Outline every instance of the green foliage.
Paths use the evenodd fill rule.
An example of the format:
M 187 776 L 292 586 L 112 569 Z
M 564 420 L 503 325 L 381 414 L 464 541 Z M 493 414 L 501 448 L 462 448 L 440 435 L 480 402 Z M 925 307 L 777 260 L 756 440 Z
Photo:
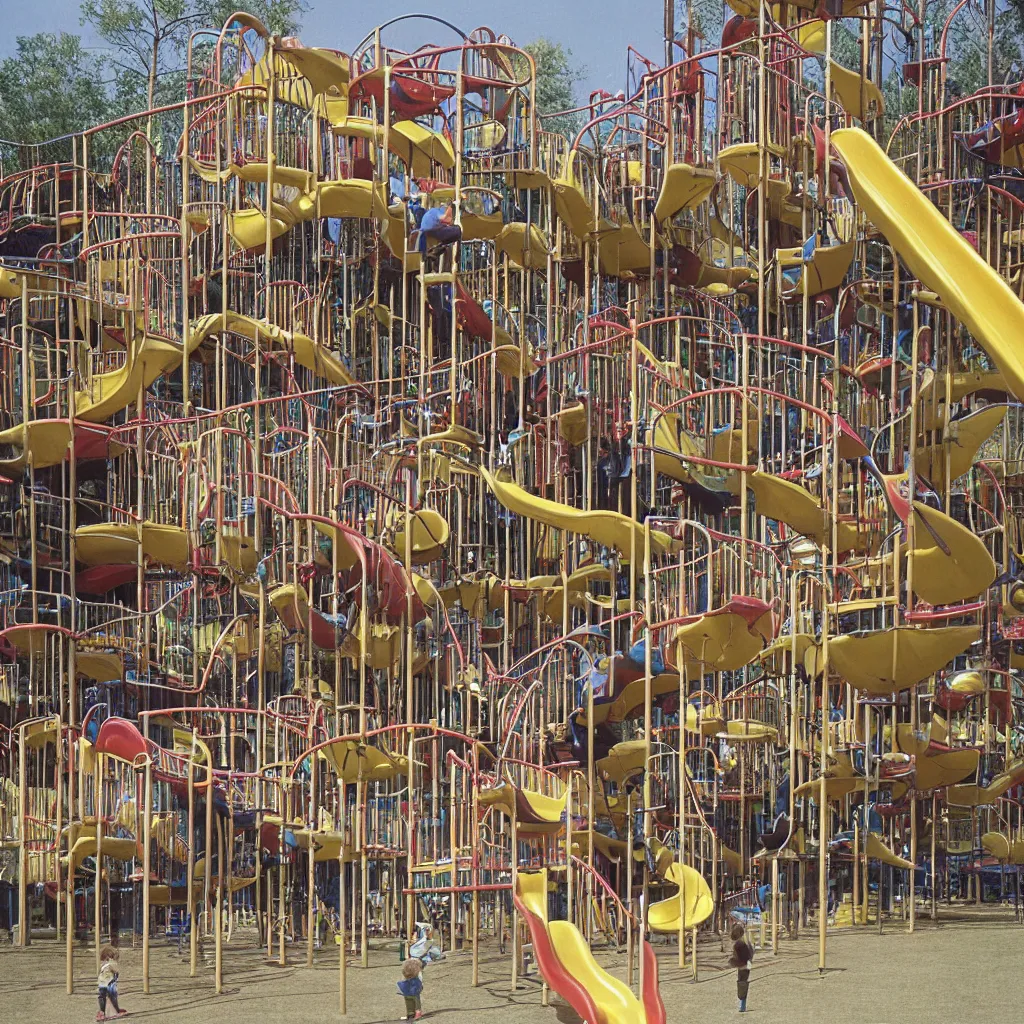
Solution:
M 950 61 L 947 71 L 947 80 L 962 96 L 988 86 L 988 38 L 986 17 L 977 9 L 970 5 L 955 16 L 950 27 L 947 48 Z M 1024 19 L 1021 6 L 1000 6 L 995 13 L 993 43 L 993 82 L 998 85 L 1004 82 L 1011 71 L 1011 65 L 1016 65 L 1015 77 L 1020 78 L 1021 49 L 1024 42 Z M 929 9 L 928 24 L 936 41 L 936 55 L 942 27 L 954 5 L 950 0 L 942 0 Z
M 81 5 L 81 21 L 91 26 L 110 47 L 112 63 L 127 80 L 130 89 L 137 91 L 146 83 L 147 101 L 152 104 L 158 74 L 167 70 L 166 61 L 177 58 L 182 47 L 187 41 L 190 29 L 186 11 L 186 0 L 85 0 Z
M 572 52 L 560 44 L 542 38 L 523 47 L 535 60 L 537 80 L 537 106 L 540 113 L 548 114 L 563 111 L 575 105 L 573 88 L 582 77 L 582 70 L 572 63 Z
M 835 62 L 846 68 L 859 72 L 861 64 L 861 45 L 857 30 L 857 22 L 843 21 L 835 21 L 833 25 L 831 42 L 832 48 L 832 57 Z
M 684 38 L 689 18 L 695 31 L 704 39 L 706 48 L 719 39 L 727 17 L 732 17 L 734 12 L 730 10 L 719 0 L 677 0 L 675 22 L 677 38 Z
M 286 36 L 296 33 L 301 24 L 301 15 L 308 11 L 308 5 L 302 0 L 250 0 L 240 3 L 229 0 L 200 0 L 202 25 L 219 30 L 233 13 L 243 11 L 252 15 L 262 22 L 273 35 Z
M 105 79 L 107 68 L 84 50 L 78 35 L 42 33 L 17 39 L 15 53 L 0 63 L 0 138 L 18 143 L 37 143 L 67 135 L 103 122 L 112 115 L 113 101 Z M 50 160 L 71 159 L 70 143 L 56 143 L 48 146 L 15 146 L 20 164 L 25 167 Z M 14 156 L 11 147 L 5 147 L 7 157 Z
M 544 129 L 568 136 L 576 135 L 583 123 L 583 115 L 560 113 L 579 105 L 574 90 L 585 74 L 585 69 L 573 61 L 572 51 L 562 45 L 542 38 L 523 47 L 533 58 L 536 66 L 536 95 L 537 111 L 541 114 L 560 114 L 558 117 L 544 118 Z
M 120 116 L 178 102 L 184 93 L 189 36 L 199 27 L 219 31 L 231 14 L 241 9 L 257 17 L 275 36 L 294 34 L 307 7 L 305 0 L 126 0 L 83 0 L 80 8 L 82 23 L 90 25 L 107 45 L 103 57 L 94 57 L 83 48 L 79 35 L 43 33 L 18 39 L 16 53 L 0 62 L 0 137 L 15 145 L 0 143 L 0 159 L 7 163 L 15 158 L 23 167 L 45 161 L 72 159 L 71 141 L 32 147 L 16 144 L 37 143 L 78 132 Z M 181 115 L 172 113 L 150 125 L 155 143 L 175 144 L 181 129 Z M 117 140 L 97 137 L 89 148 L 92 166 L 100 166 Z M 213 35 L 203 38 L 196 56 L 199 66 L 209 57 Z M 140 119 L 137 126 L 146 129 L 149 119 Z
M 91 26 L 110 48 L 110 62 L 116 71 L 115 88 L 120 109 L 142 110 L 179 103 L 185 91 L 190 37 L 198 29 L 213 30 L 197 38 L 192 58 L 194 74 L 201 68 L 211 53 L 214 36 L 234 12 L 245 11 L 260 20 L 274 35 L 287 35 L 296 32 L 301 14 L 307 10 L 304 0 L 250 0 L 240 3 L 229 0 L 81 0 L 81 21 Z M 170 111 L 145 124 L 157 147 L 173 147 L 182 130 L 181 111 Z
M 299 17 L 307 8 L 303 0 L 251 0 L 247 3 L 236 4 L 226 0 L 82 0 L 81 21 L 91 26 L 110 47 L 110 59 L 122 78 L 121 89 L 127 93 L 144 94 L 147 107 L 151 107 L 180 94 L 183 74 L 187 66 L 189 37 L 199 28 L 219 30 L 230 15 L 238 10 L 244 10 L 264 22 L 273 34 L 288 34 L 296 30 Z

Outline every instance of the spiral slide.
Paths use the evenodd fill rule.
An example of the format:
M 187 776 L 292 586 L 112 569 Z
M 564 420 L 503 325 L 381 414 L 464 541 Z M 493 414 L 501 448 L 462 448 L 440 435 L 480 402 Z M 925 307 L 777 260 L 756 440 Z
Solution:
M 518 872 L 514 898 L 517 909 L 524 915 L 529 927 L 537 963 L 545 982 L 574 1009 L 587 1024 L 666 1024 L 666 1012 L 659 992 L 657 961 L 652 947 L 645 941 L 643 947 L 645 983 L 642 1001 L 622 982 L 605 971 L 598 965 L 586 941 L 575 926 L 565 921 L 547 922 L 547 870 L 543 869 L 537 872 Z
M 677 934 L 681 928 L 687 929 L 698 926 L 710 917 L 714 911 L 714 897 L 707 882 L 697 870 L 674 859 L 675 851 L 652 838 L 650 848 L 655 857 L 657 874 L 670 884 L 677 886 L 678 892 L 672 896 L 652 904 L 648 911 L 648 925 L 652 931 L 661 934 Z

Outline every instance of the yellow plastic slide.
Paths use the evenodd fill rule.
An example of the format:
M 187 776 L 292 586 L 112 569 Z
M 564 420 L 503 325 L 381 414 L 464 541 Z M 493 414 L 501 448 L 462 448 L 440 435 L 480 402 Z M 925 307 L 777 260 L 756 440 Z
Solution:
M 191 328 L 192 348 L 196 347 L 214 333 L 225 330 L 247 338 L 254 343 L 259 342 L 266 347 L 291 352 L 296 363 L 334 384 L 339 386 L 352 384 L 354 379 L 348 369 L 337 356 L 305 334 L 286 331 L 274 324 L 265 323 L 231 311 L 221 314 L 207 314 L 194 321 Z
M 653 421 L 651 445 L 655 448 L 654 463 L 656 471 L 683 484 L 696 483 L 711 491 L 738 493 L 739 481 L 737 471 L 718 467 L 710 467 L 692 462 L 694 458 L 707 458 L 703 444 L 681 425 L 681 418 L 679 413 L 660 413 Z M 689 387 L 686 379 L 681 376 L 678 366 L 661 362 L 642 346 L 638 346 L 642 351 L 643 360 L 660 374 L 684 387 Z
M 646 745 L 644 740 L 627 740 L 615 744 L 606 756 L 594 762 L 598 772 L 621 788 L 625 781 L 643 770 L 646 763 Z
M 772 610 L 768 609 L 752 623 L 739 606 L 731 602 L 678 627 L 675 636 L 678 659 L 684 659 L 691 678 L 698 677 L 707 671 L 734 671 L 751 662 L 773 636 Z
M 855 771 L 850 754 L 844 751 L 839 751 L 829 759 L 829 765 L 825 773 L 825 799 L 829 802 L 837 801 L 863 786 L 864 778 Z M 820 798 L 821 788 L 821 779 L 820 775 L 806 781 L 796 788 L 795 793 L 797 797 L 807 797 L 816 801 Z
M 657 1024 L 665 1019 L 663 1005 L 655 990 L 642 1004 L 625 984 L 602 969 L 597 963 L 586 941 L 575 926 L 568 921 L 547 921 L 547 870 L 536 872 L 518 872 L 516 880 L 516 900 L 527 919 L 539 969 L 549 986 L 592 1024 Z
M 587 197 L 574 169 L 578 152 L 574 149 L 569 153 L 563 173 L 552 182 L 556 208 L 559 217 L 578 239 L 586 239 L 594 230 L 595 224 L 592 200 Z
M 97 566 L 136 563 L 141 555 L 157 564 L 184 571 L 190 562 L 191 550 L 188 531 L 176 526 L 148 521 L 140 523 L 103 523 L 80 526 L 75 529 L 76 554 L 79 561 L 88 566 Z
M 230 889 L 232 893 L 241 891 L 255 883 L 255 876 L 245 875 L 235 875 L 230 878 Z M 194 868 L 194 878 L 198 880 L 205 880 L 206 874 L 206 868 L 205 857 L 200 857 L 196 862 Z M 209 881 L 212 886 L 223 885 L 227 882 L 227 875 L 222 879 L 219 874 L 214 874 Z
M 973 466 L 982 444 L 989 438 L 1005 419 L 1007 410 L 1005 406 L 996 405 L 982 407 L 945 425 L 943 432 L 943 440 L 919 447 L 916 456 L 916 468 L 936 487 L 944 492 L 947 470 L 951 483 L 963 475 Z
M 717 178 L 712 170 L 698 167 L 685 163 L 674 163 L 667 167 L 655 209 L 655 217 L 659 224 L 682 210 L 695 208 L 708 197 L 714 188 Z
M 869 694 L 879 696 L 904 690 L 942 668 L 957 655 L 963 652 L 980 637 L 980 628 L 972 626 L 948 626 L 934 629 L 920 629 L 913 627 L 899 627 L 860 634 L 845 634 L 831 641 L 829 647 L 832 669 L 851 685 Z
M 987 786 L 967 784 L 949 786 L 947 792 L 947 803 L 956 806 L 975 806 L 994 805 L 1008 790 L 1024 781 L 1024 759 L 1018 759 L 1009 763 L 1001 773 L 993 778 Z
M 506 508 L 515 513 L 552 527 L 585 536 L 602 546 L 614 548 L 626 555 L 631 555 L 634 543 L 637 556 L 642 556 L 644 547 L 644 528 L 628 516 L 609 510 L 582 510 L 532 494 L 506 477 L 495 476 L 481 467 L 481 474 L 493 493 Z M 661 531 L 651 529 L 650 533 L 651 553 L 664 554 L 675 546 L 671 537 Z
M 660 934 L 678 934 L 681 927 L 685 929 L 696 927 L 709 918 L 714 911 L 714 898 L 707 882 L 697 870 L 674 859 L 673 851 L 656 840 L 651 840 L 651 847 L 656 859 L 656 870 L 665 881 L 678 887 L 678 892 L 667 899 L 651 904 L 648 910 L 648 925 L 651 931 Z
M 934 716 L 926 735 L 916 735 L 909 724 L 905 723 L 897 726 L 894 748 L 914 757 L 914 788 L 919 791 L 955 786 L 977 771 L 980 753 L 979 748 L 971 747 L 932 750 L 931 743 L 944 744 L 947 738 L 946 723 L 938 716 Z
M 130 342 L 124 363 L 119 368 L 93 375 L 87 389 L 76 392 L 76 417 L 93 422 L 102 422 L 137 400 L 140 390 L 146 390 L 159 377 L 181 363 L 182 347 L 170 341 L 140 333 Z
M 818 247 L 810 260 L 805 259 L 802 247 L 779 249 L 775 251 L 780 269 L 785 270 L 800 268 L 800 278 L 796 286 L 785 290 L 784 295 L 803 294 L 812 296 L 839 287 L 853 259 L 855 243 L 849 242 L 836 245 Z
M 352 784 L 358 781 L 386 781 L 407 773 L 409 760 L 406 755 L 396 754 L 354 739 L 338 738 L 320 748 L 321 755 L 330 764 L 339 780 Z
M 599 580 L 603 582 L 609 579 L 609 570 L 599 563 L 592 563 L 574 571 L 566 580 L 566 586 L 562 587 L 562 577 L 558 575 L 535 576 L 523 581 L 509 581 L 509 589 L 539 592 L 538 608 L 542 614 L 552 621 L 560 624 L 563 619 L 565 603 L 568 602 L 570 608 L 585 609 L 587 605 L 587 598 L 592 596 L 589 590 L 591 582 Z
M 394 507 L 387 516 L 384 542 L 397 557 L 404 558 L 407 545 L 406 530 L 411 523 L 411 537 L 408 543 L 413 564 L 419 565 L 431 562 L 441 557 L 450 537 L 450 526 L 441 514 L 433 509 L 425 508 L 412 512 L 400 512 Z
M 632 716 L 635 711 L 644 704 L 646 684 L 645 679 L 641 677 L 625 685 L 614 700 L 595 704 L 594 713 L 595 725 L 607 722 L 618 723 Z M 663 673 L 652 677 L 651 684 L 652 699 L 656 699 L 679 690 L 679 677 L 677 673 Z M 581 723 L 587 723 L 587 710 L 585 705 L 580 719 Z M 609 659 L 604 657 L 599 664 L 606 668 Z M 687 720 L 687 728 L 693 731 L 689 714 Z M 696 709 L 690 708 L 693 712 L 695 722 Z
M 869 832 L 867 839 L 866 856 L 870 859 L 876 859 L 885 864 L 907 870 L 913 870 L 914 865 L 911 861 L 899 856 L 883 843 L 876 833 Z
M 554 833 L 561 830 L 568 792 L 564 791 L 561 797 L 552 797 L 534 790 L 516 787 L 507 780 L 503 780 L 495 786 L 479 790 L 478 801 L 481 806 L 494 806 L 511 818 L 515 815 L 520 831 L 530 833 Z
M 948 416 L 946 408 L 946 378 L 932 373 L 921 382 L 918 398 L 921 409 L 919 429 L 926 431 L 941 429 L 945 426 Z M 1006 384 L 999 372 L 980 369 L 965 369 L 950 374 L 950 402 L 955 403 L 979 391 L 1006 392 Z
M 859 120 L 863 120 L 873 112 L 877 116 L 881 116 L 885 110 L 884 97 L 875 83 L 833 61 L 830 61 L 830 75 L 833 99 L 837 98 L 847 113 Z
M 14 474 L 22 472 L 31 460 L 33 467 L 39 469 L 61 464 L 68 457 L 71 440 L 71 428 L 67 420 L 45 419 L 24 422 L 0 432 L 0 451 L 6 448 L 7 452 L 0 455 L 0 473 Z M 110 441 L 108 435 L 100 435 L 97 431 L 101 428 L 80 426 L 75 429 L 80 453 L 83 443 L 91 449 L 95 441 L 106 442 L 106 455 L 116 458 L 126 450 L 125 445 Z
M 629 988 L 622 982 L 602 969 L 597 963 L 585 939 L 574 925 L 564 920 L 549 923 L 548 928 L 554 950 L 565 969 L 585 985 L 597 1004 L 606 1024 L 641 1024 L 646 1021 L 644 1008 Z
M 784 523 L 795 531 L 814 540 L 819 546 L 832 541 L 831 517 L 826 514 L 819 501 L 800 485 L 768 473 L 756 472 L 747 476 L 747 487 L 754 494 L 756 513 Z M 838 526 L 838 548 L 841 553 L 857 548 L 859 540 L 856 528 L 848 523 L 840 522 Z M 738 493 L 740 481 L 736 478 L 733 492 Z
M 915 501 L 913 507 L 915 522 L 915 547 L 907 555 L 913 567 L 913 589 L 918 596 L 932 605 L 946 605 L 977 596 L 987 589 L 996 577 L 996 566 L 983 541 L 970 530 L 945 514 Z
M 308 850 L 311 843 L 314 850 L 314 863 L 330 862 L 335 864 L 343 854 L 345 862 L 350 862 L 359 856 L 350 846 L 345 844 L 345 837 L 343 833 L 332 830 L 311 830 L 307 828 L 289 828 L 289 832 L 294 837 L 296 845 L 299 849 Z
M 892 163 L 875 141 L 862 129 L 850 128 L 833 132 L 830 141 L 845 163 L 856 201 L 923 284 L 940 296 L 944 304 L 969 330 L 998 365 L 1010 389 L 1019 398 L 1024 397 L 1024 349 L 1018 341 L 1024 334 L 1024 306 L 1007 284 L 903 172 Z
M 102 844 L 102 853 L 105 858 L 128 861 L 141 856 L 139 845 L 134 838 L 111 837 L 104 836 Z M 98 841 L 95 835 L 82 835 L 74 843 L 70 852 L 70 862 L 73 867 L 77 867 L 87 858 L 96 856 Z
M 1024 841 L 1018 840 L 1011 841 L 1004 834 L 997 832 L 986 832 L 981 837 L 981 844 L 986 853 L 1002 863 L 1018 866 L 1024 864 Z

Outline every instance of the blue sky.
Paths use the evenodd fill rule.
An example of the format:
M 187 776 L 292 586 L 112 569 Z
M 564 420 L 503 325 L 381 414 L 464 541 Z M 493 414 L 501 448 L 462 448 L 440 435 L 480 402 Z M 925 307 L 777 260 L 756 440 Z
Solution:
M 577 0 L 479 0 L 475 3 L 446 0 L 414 0 L 408 5 L 392 3 L 332 3 L 327 0 L 310 0 L 301 36 L 305 43 L 350 50 L 379 23 L 406 12 L 428 12 L 451 22 L 467 32 L 483 24 L 521 44 L 543 36 L 571 47 L 576 61 L 587 69 L 580 91 L 580 100 L 595 88 L 615 92 L 626 87 L 627 46 L 631 44 L 656 63 L 662 63 L 663 0 L 593 0 L 587 4 Z M 10 0 L 0 0 L 5 30 L 0 35 L 0 58 L 13 51 L 15 37 L 43 31 L 81 33 L 89 45 L 99 44 L 79 23 L 79 0 L 51 0 L 42 7 Z M 441 44 L 455 38 L 445 28 L 420 22 L 418 29 L 407 30 L 391 39 L 398 46 L 429 42 Z

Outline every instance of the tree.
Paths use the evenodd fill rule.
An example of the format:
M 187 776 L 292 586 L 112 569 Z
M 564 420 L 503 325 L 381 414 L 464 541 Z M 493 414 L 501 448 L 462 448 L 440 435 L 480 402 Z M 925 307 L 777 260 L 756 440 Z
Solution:
M 586 69 L 573 62 L 572 51 L 543 37 L 523 47 L 534 59 L 536 70 L 536 107 L 539 114 L 560 114 L 578 105 L 575 93 L 576 86 L 583 78 Z M 559 117 L 545 118 L 544 129 L 569 136 L 578 132 L 584 121 L 581 115 L 566 114 Z
M 111 48 L 110 61 L 128 82 L 127 89 L 135 88 L 139 93 L 144 82 L 146 107 L 151 109 L 159 98 L 159 87 L 163 79 L 168 78 L 169 92 L 179 93 L 186 65 L 188 44 L 192 32 L 199 28 L 219 29 L 232 12 L 243 10 L 260 19 L 273 34 L 290 34 L 296 30 L 299 16 L 307 9 L 304 0 L 251 0 L 247 3 L 236 4 L 226 0 L 83 0 L 80 10 L 83 24 L 89 24 Z
M 71 134 L 101 123 L 112 115 L 112 103 L 107 81 L 109 69 L 84 51 L 79 35 L 41 33 L 16 39 L 16 53 L 0 62 L 0 138 L 19 144 L 19 158 L 23 168 L 44 161 L 70 158 L 70 146 L 58 144 L 31 149 L 24 144 L 39 143 Z
M 676 7 L 675 25 L 677 39 L 686 39 L 687 27 L 692 27 L 697 35 L 704 43 L 698 42 L 696 52 L 716 44 L 726 20 L 726 15 L 731 17 L 733 12 L 716 0 L 678 0 Z

